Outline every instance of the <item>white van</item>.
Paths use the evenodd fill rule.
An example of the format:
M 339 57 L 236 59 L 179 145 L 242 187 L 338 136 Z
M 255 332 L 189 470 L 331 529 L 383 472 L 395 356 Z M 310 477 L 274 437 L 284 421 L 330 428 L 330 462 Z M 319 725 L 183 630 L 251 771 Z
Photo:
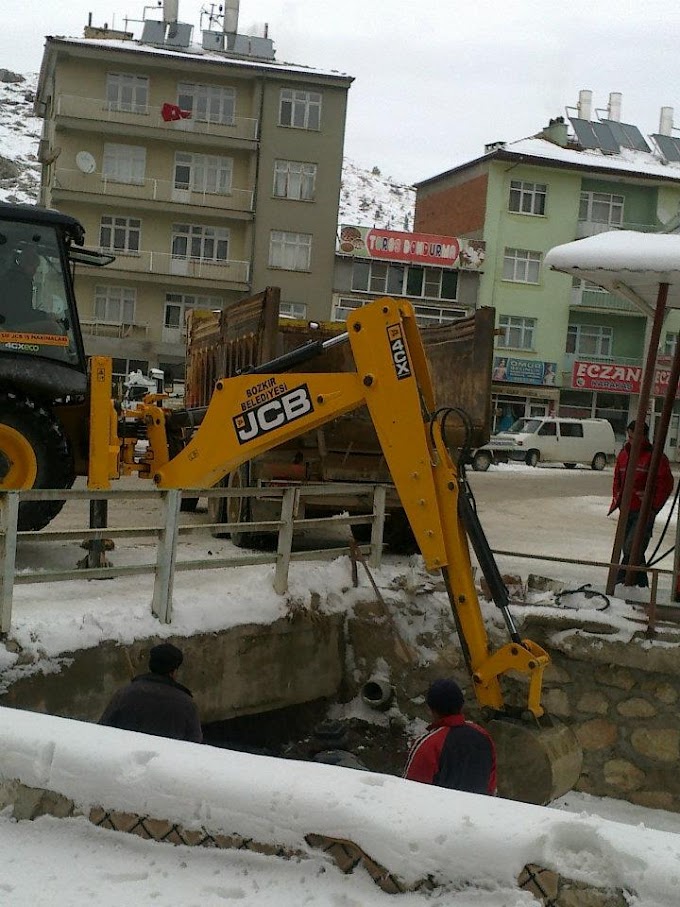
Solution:
M 583 419 L 552 417 L 520 418 L 508 429 L 493 436 L 487 445 L 476 450 L 471 458 L 474 470 L 485 471 L 494 462 L 520 461 L 534 467 L 540 462 L 562 462 L 568 469 L 580 464 L 588 465 L 594 470 L 601 470 L 614 458 L 616 451 L 615 436 L 611 425 L 606 419 Z

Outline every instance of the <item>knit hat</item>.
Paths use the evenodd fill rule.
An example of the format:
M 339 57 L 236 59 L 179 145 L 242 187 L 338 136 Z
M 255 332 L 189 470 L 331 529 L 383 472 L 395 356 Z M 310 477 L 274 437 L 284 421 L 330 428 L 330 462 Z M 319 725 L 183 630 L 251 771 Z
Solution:
M 153 647 L 150 651 L 149 656 L 149 668 L 152 673 L 167 675 L 178 668 L 183 663 L 183 654 L 181 650 L 172 644 L 168 643 L 163 643 Z
M 636 421 L 632 420 L 627 427 L 628 430 L 634 431 L 636 426 Z M 649 435 L 649 426 L 646 422 L 643 427 L 643 433 L 645 437 Z
M 430 686 L 426 695 L 426 703 L 432 710 L 442 715 L 449 715 L 461 713 L 464 701 L 464 696 L 462 691 L 458 684 L 453 680 L 446 678 L 442 678 L 434 681 Z

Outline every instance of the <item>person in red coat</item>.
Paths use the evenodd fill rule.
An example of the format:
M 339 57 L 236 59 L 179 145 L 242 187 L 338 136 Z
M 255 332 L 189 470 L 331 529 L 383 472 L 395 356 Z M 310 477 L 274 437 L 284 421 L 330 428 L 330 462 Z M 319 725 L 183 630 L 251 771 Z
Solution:
M 431 684 L 426 696 L 426 702 L 432 715 L 432 723 L 428 725 L 427 732 L 414 743 L 409 754 L 404 774 L 406 779 L 456 790 L 492 795 L 496 794 L 496 755 L 493 740 L 483 728 L 465 719 L 462 711 L 464 700 L 463 693 L 455 681 L 448 679 L 438 679 Z
M 621 567 L 629 563 L 633 539 L 638 522 L 643 496 L 647 483 L 652 450 L 652 446 L 649 440 L 649 426 L 645 423 L 643 430 L 644 434 L 642 441 L 637 465 L 622 551 Z M 640 562 L 645 564 L 645 553 L 651 539 L 656 516 L 668 499 L 673 489 L 674 482 L 668 458 L 662 454 L 657 473 L 652 502 L 652 507 L 643 537 L 640 553 Z M 610 514 L 619 508 L 629 461 L 632 438 L 636 424 L 633 420 L 627 427 L 627 440 L 617 457 L 614 470 L 612 503 L 609 510 Z M 645 571 L 637 571 L 635 579 L 636 585 L 640 587 L 648 587 L 648 579 Z M 626 569 L 620 569 L 617 578 L 617 583 L 624 583 Z

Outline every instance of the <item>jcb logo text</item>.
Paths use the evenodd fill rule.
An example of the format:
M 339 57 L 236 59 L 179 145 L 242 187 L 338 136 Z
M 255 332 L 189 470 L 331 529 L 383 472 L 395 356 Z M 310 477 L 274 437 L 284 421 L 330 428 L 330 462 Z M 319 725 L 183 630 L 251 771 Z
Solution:
M 240 444 L 245 444 L 264 434 L 296 420 L 312 412 L 313 408 L 307 385 L 303 385 L 289 391 L 283 395 L 265 403 L 233 418 L 234 427 Z

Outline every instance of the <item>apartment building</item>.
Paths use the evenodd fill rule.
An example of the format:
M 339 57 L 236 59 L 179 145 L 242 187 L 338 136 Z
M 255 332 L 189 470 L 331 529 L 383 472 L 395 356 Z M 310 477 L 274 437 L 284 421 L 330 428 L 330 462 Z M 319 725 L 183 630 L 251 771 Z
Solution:
M 193 42 L 193 26 L 177 21 L 177 2 L 144 9 L 163 19 L 143 19 L 139 39 L 131 32 L 86 26 L 83 38 L 47 37 L 35 105 L 45 122 L 39 156 L 43 165 L 41 204 L 76 215 L 86 227 L 86 245 L 116 256 L 106 269 L 77 269 L 76 285 L 87 353 L 113 356 L 116 376 L 155 366 L 176 377 L 183 375 L 185 314 L 190 308 L 221 308 L 268 285 L 281 286 L 282 312 L 306 318 L 325 318 L 330 308 L 349 76 L 276 62 L 271 38 L 238 34 L 238 0 L 226 3 L 222 29 L 216 29 L 213 14 L 198 43 Z
M 607 230 L 673 232 L 680 224 L 680 140 L 674 134 L 671 108 L 663 108 L 658 132 L 645 138 L 637 127 L 621 121 L 621 95 L 610 94 L 606 115 L 599 119 L 593 113 L 591 92 L 582 92 L 570 118 L 556 117 L 536 136 L 514 142 L 489 144 L 482 156 L 417 184 L 415 229 L 481 239 L 486 243 L 486 263 L 480 279 L 479 303 L 496 306 L 498 331 L 493 372 L 495 427 L 517 417 L 557 412 L 569 416 L 608 418 L 621 438 L 630 415 L 635 413 L 644 355 L 647 319 L 635 304 L 565 275 L 548 271 L 543 265 L 544 254 L 554 246 Z M 680 315 L 672 312 L 666 322 L 659 357 L 656 391 L 661 394 L 680 325 Z M 676 459 L 680 429 L 680 405 L 676 404 L 666 451 Z

